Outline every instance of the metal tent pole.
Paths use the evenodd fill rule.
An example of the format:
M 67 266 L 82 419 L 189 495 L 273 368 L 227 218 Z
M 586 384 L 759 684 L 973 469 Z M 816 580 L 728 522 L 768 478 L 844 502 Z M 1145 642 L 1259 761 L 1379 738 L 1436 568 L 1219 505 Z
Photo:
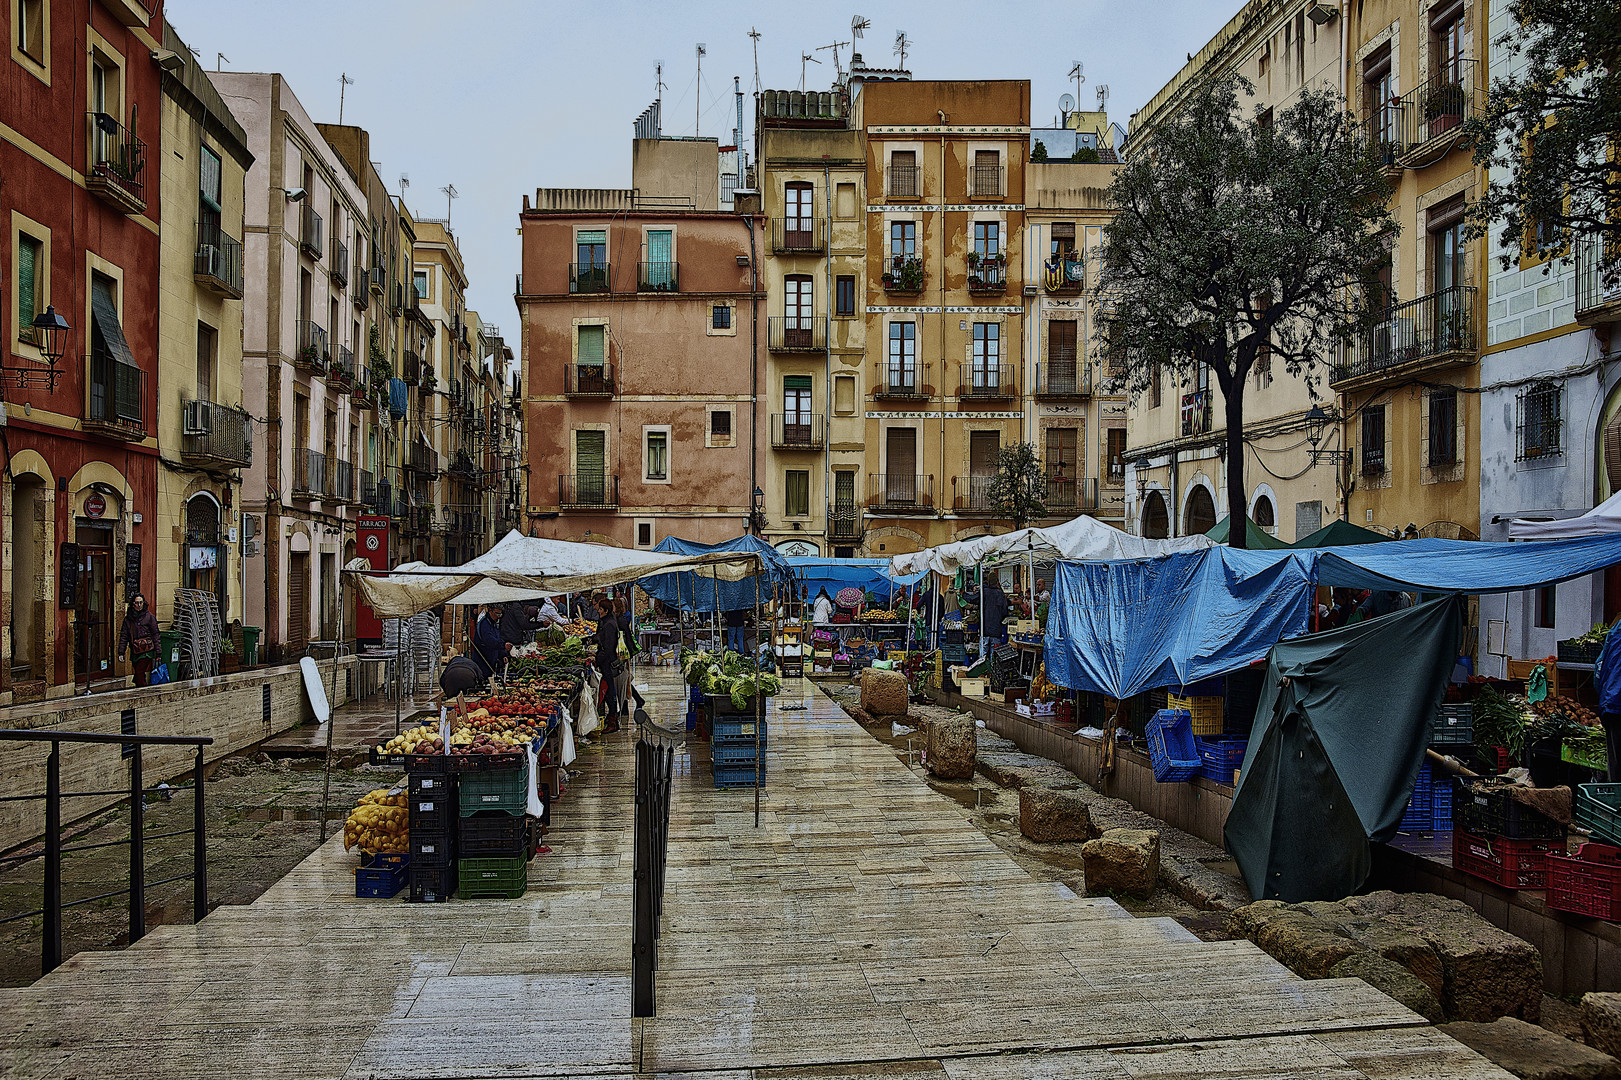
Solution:
M 755 666 L 755 681 L 754 708 L 755 714 L 754 741 L 754 825 L 758 829 L 760 814 L 760 785 L 762 766 L 760 759 L 760 743 L 764 694 L 759 685 L 759 671 L 757 660 Z M 757 628 L 760 622 L 760 573 L 755 575 L 755 613 Z

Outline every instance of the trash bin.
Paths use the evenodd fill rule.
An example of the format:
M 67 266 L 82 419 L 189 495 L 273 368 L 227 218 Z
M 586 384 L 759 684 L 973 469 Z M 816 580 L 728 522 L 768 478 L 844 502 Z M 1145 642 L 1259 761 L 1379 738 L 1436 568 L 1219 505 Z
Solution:
M 243 666 L 250 667 L 258 665 L 258 642 L 261 631 L 259 627 L 243 625 L 241 629 L 243 638 L 243 649 L 244 655 L 242 660 Z
M 169 665 L 171 679 L 178 679 L 178 667 L 180 659 L 179 650 L 180 632 L 176 630 L 165 630 L 160 632 L 160 661 Z

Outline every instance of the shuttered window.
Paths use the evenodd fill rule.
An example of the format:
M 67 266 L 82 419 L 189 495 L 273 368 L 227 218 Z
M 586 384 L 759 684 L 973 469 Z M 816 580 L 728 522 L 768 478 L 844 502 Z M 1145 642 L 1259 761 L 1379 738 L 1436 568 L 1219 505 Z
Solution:
M 18 241 L 17 297 L 18 327 L 22 329 L 21 336 L 28 340 L 34 340 L 31 324 L 41 308 L 40 300 L 41 288 L 40 276 L 43 270 L 43 244 L 38 240 L 25 234 L 20 234 Z
M 1457 396 L 1455 390 L 1436 390 L 1429 395 L 1429 422 L 1428 439 L 1429 463 L 1432 467 L 1455 464 L 1458 460 L 1456 429 L 1457 407 Z
M 605 451 L 606 433 L 601 431 L 580 430 L 575 432 L 576 469 L 578 477 L 602 477 L 605 473 L 606 456 Z
M 808 516 L 810 500 L 810 472 L 802 470 L 790 470 L 785 473 L 785 514 L 790 517 L 799 517 Z
M 199 180 L 200 194 L 204 204 L 216 211 L 221 210 L 222 200 L 222 173 L 220 156 L 204 145 L 200 154 L 200 175 Z
M 583 365 L 602 365 L 605 360 L 605 327 L 598 325 L 582 326 L 578 328 L 578 362 Z

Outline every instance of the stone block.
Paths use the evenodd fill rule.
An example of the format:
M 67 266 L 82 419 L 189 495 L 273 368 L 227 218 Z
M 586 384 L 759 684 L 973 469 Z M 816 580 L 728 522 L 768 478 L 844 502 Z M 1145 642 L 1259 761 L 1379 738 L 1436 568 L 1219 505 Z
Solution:
M 1078 783 L 1067 787 L 1045 786 L 1019 787 L 1020 831 L 1028 839 L 1040 842 L 1075 842 L 1086 841 L 1096 835 L 1084 793 Z
M 970 779 L 974 776 L 977 745 L 975 723 L 971 716 L 959 716 L 948 719 L 931 720 L 926 726 L 926 768 L 931 774 L 944 779 Z
M 1440 1025 L 1437 1030 L 1457 1040 L 1504 1069 L 1525 1080 L 1621 1080 L 1621 1060 L 1568 1039 L 1535 1025 L 1506 1016 L 1491 1023 L 1457 1022 Z
M 1083 869 L 1087 894 L 1091 896 L 1125 894 L 1147 897 L 1152 894 L 1159 877 L 1159 834 L 1156 830 L 1110 829 L 1097 838 L 1089 841 L 1082 847 Z
M 1585 1038 L 1594 1047 L 1613 1056 L 1621 1057 L 1621 993 L 1596 993 L 1586 993 L 1580 1001 L 1580 1024 Z
M 1328 978 L 1339 963 L 1365 950 L 1335 926 L 1296 910 L 1277 914 L 1258 929 L 1253 938 L 1258 946 L 1301 977 L 1309 979 Z
M 1253 939 L 1258 930 L 1273 918 L 1290 909 L 1290 905 L 1281 900 L 1260 900 L 1238 908 L 1229 914 L 1229 927 L 1237 936 Z
M 1433 1023 L 1439 1023 L 1443 1018 L 1440 1004 L 1431 988 L 1402 966 L 1366 950 L 1359 950 L 1334 965 L 1329 971 L 1330 976 L 1336 978 L 1360 978 L 1371 986 Z
M 860 705 L 866 712 L 875 717 L 899 716 L 907 713 L 909 697 L 909 686 L 903 673 L 892 671 L 870 669 L 862 671 Z

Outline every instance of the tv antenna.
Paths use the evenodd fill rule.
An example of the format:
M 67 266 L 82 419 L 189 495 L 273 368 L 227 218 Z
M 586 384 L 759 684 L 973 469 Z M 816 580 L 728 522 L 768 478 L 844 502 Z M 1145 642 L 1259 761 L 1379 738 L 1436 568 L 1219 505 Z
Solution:
M 836 42 L 819 47 L 814 51 L 821 51 L 832 50 L 835 63 L 836 75 L 842 78 L 843 72 L 842 66 L 840 62 L 838 50 L 842 47 L 852 43 L 849 41 L 842 42 L 834 41 Z
M 802 68 L 801 89 L 802 93 L 806 87 L 806 63 L 811 62 L 822 63 L 819 59 L 808 53 L 802 53 Z
M 354 80 L 345 72 L 340 74 L 340 108 L 338 116 L 338 124 L 342 126 L 346 90 L 347 86 L 354 84 Z
M 451 217 L 451 206 L 452 202 L 455 198 L 459 197 L 459 193 L 452 183 L 446 183 L 448 184 L 438 189 L 447 196 L 447 210 L 446 225 L 449 226 Z
M 1085 81 L 1084 70 L 1084 65 L 1080 60 L 1076 60 L 1073 64 L 1072 68 L 1068 74 L 1068 78 L 1075 80 L 1076 84 L 1076 95 L 1077 101 L 1080 95 L 1082 85 Z
M 751 39 L 754 63 L 754 77 L 753 90 L 757 94 L 761 91 L 762 87 L 759 75 L 758 54 L 758 42 L 763 35 L 752 26 L 747 36 Z
M 225 57 L 223 53 L 217 51 L 216 56 L 216 70 L 217 72 L 221 70 L 221 65 L 225 62 L 230 62 L 228 57 Z
M 852 18 L 851 27 L 852 39 L 859 40 L 864 37 L 863 32 L 871 26 L 871 20 L 865 17 L 858 15 Z
M 700 131 L 701 117 L 699 112 L 701 101 L 701 61 L 706 52 L 706 46 L 699 42 L 696 46 L 696 53 L 697 73 L 695 83 L 695 137 L 699 137 Z
M 399 182 L 402 200 L 406 190 L 410 186 L 410 181 L 408 173 L 401 173 Z
M 661 113 L 662 108 L 662 90 L 668 88 L 662 81 L 662 74 L 663 60 L 655 60 L 656 79 L 655 92 L 656 102 Z
M 1098 102 L 1098 112 L 1106 112 L 1107 102 L 1110 92 L 1109 88 L 1107 84 L 1099 84 L 1096 89 L 1096 94 Z
M 905 70 L 908 52 L 912 44 L 903 30 L 898 29 L 892 51 L 900 57 L 900 69 Z

